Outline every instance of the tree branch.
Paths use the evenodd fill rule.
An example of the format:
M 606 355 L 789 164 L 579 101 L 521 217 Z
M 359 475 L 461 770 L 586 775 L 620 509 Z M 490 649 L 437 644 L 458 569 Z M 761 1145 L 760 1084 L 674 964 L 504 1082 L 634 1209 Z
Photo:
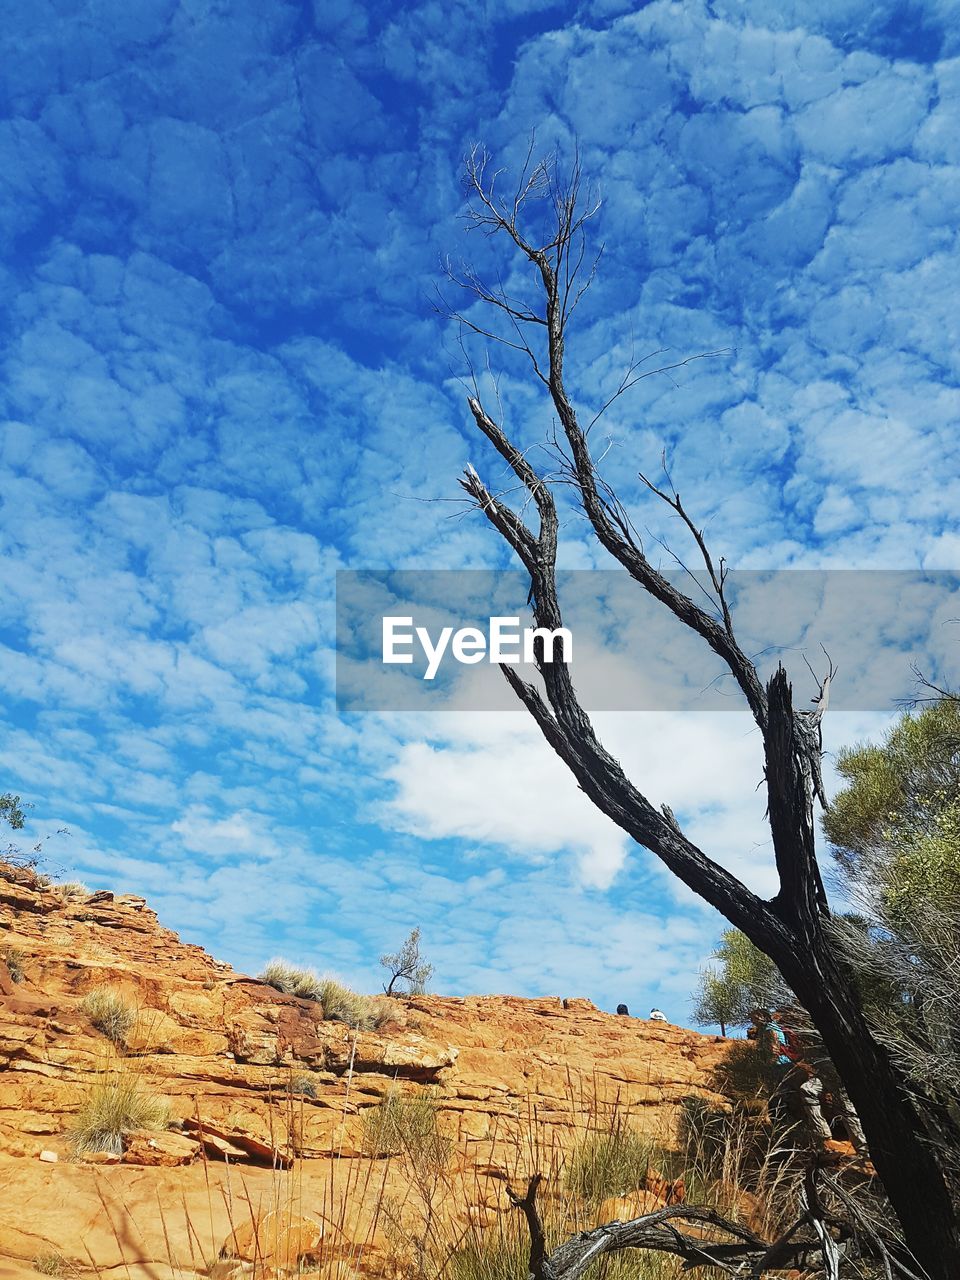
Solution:
M 707 1265 L 731 1275 L 744 1275 L 744 1267 L 752 1264 L 751 1276 L 759 1276 L 766 1270 L 815 1265 L 823 1250 L 819 1240 L 793 1241 L 797 1226 L 773 1244 L 710 1209 L 683 1205 L 667 1207 L 627 1222 L 615 1221 L 577 1235 L 547 1254 L 544 1229 L 536 1205 L 536 1194 L 542 1179 L 540 1173 L 531 1178 L 523 1198 L 507 1187 L 510 1202 L 524 1213 L 531 1241 L 528 1280 L 580 1280 L 601 1256 L 630 1249 L 647 1250 L 668 1254 L 683 1260 L 687 1269 Z M 685 1235 L 672 1224 L 676 1220 L 713 1228 L 732 1238 L 726 1242 Z

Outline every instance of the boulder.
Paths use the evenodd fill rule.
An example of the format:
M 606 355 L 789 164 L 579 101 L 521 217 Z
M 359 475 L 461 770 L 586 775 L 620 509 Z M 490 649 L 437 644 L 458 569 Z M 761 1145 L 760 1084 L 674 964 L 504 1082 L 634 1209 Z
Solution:
M 220 1250 L 221 1259 L 233 1259 L 278 1268 L 298 1268 L 318 1264 L 321 1260 L 321 1245 L 324 1235 L 322 1224 L 306 1217 L 277 1211 L 268 1211 L 257 1218 L 251 1217 L 230 1231 Z

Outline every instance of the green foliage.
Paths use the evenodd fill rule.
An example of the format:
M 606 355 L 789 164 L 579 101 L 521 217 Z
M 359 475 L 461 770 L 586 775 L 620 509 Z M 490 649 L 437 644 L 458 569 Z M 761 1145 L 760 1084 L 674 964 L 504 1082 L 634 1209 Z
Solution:
M 439 1274 L 446 1280 L 517 1280 L 529 1273 L 530 1239 L 521 1214 L 500 1214 L 495 1223 L 485 1231 L 477 1234 L 452 1255 Z M 663 1256 L 642 1251 L 630 1250 L 603 1256 L 589 1269 L 590 1280 L 669 1280 L 676 1275 L 675 1263 Z M 570 1232 L 570 1225 L 547 1222 L 548 1248 L 555 1248 Z
M 876 882 L 884 915 L 894 927 L 905 925 L 916 911 L 925 907 L 943 909 L 960 907 L 960 735 L 960 702 L 945 697 L 917 712 L 904 714 L 879 744 L 861 744 L 838 753 L 837 770 L 847 785 L 836 795 L 823 818 L 823 828 L 849 881 L 867 876 Z
M 14 830 L 19 830 L 23 828 L 25 823 L 25 814 L 21 804 L 20 796 L 15 796 L 10 793 L 5 793 L 0 796 L 0 821 L 4 822 Z
M 80 1005 L 95 1027 L 121 1048 L 126 1045 L 127 1039 L 136 1022 L 137 1014 L 136 1008 L 120 991 L 104 986 L 92 990 L 84 998 Z
M 698 988 L 694 995 L 693 1019 L 700 1025 L 746 1026 L 751 1020 L 751 1011 L 757 1008 L 774 1009 L 795 1002 L 772 961 L 737 929 L 727 929 L 722 933 L 720 943 L 712 955 L 719 963 L 702 971 Z
M 432 1094 L 425 1092 L 405 1094 L 394 1087 L 379 1104 L 365 1112 L 363 1118 L 363 1144 L 365 1153 L 376 1158 L 399 1153 L 405 1155 L 419 1168 L 441 1169 L 449 1159 L 451 1144 L 439 1131 L 437 1102 Z
M 0 851 L 0 859 L 19 868 L 35 869 L 40 860 L 47 837 L 43 837 L 36 842 L 28 852 L 15 842 L 9 842 Z M 27 813 L 33 806 L 22 802 L 20 797 L 11 793 L 2 793 L 0 797 L 0 824 L 6 824 L 12 831 L 21 831 L 25 825 Z M 39 886 L 49 884 L 49 878 L 41 875 L 38 879 Z M 62 835 L 68 834 L 65 828 L 56 833 Z
M 129 1070 L 123 1069 L 105 1073 L 93 1083 L 72 1127 L 71 1136 L 74 1149 L 79 1153 L 104 1151 L 122 1153 L 125 1134 L 141 1129 L 161 1129 L 167 1127 L 169 1115 L 166 1103 L 146 1092 L 138 1076 Z
M 753 1106 L 743 1100 L 723 1108 L 695 1094 L 682 1099 L 677 1133 L 681 1159 L 685 1168 L 696 1172 L 697 1185 L 688 1185 L 688 1194 L 702 1192 L 695 1195 L 696 1200 L 709 1199 L 703 1187 L 713 1181 L 728 1180 L 733 1164 L 741 1177 L 761 1165 L 770 1148 L 770 1128 L 766 1119 L 766 1108 Z
M 488 1231 L 452 1255 L 448 1270 L 451 1280 L 515 1280 L 527 1270 L 530 1249 L 529 1237 L 522 1232 L 508 1226 L 496 1231 Z
M 639 1134 L 618 1117 L 608 1129 L 590 1132 L 576 1145 L 572 1153 L 566 1176 L 568 1190 L 589 1202 L 598 1202 L 609 1197 L 625 1195 L 641 1187 L 650 1168 L 654 1147 L 649 1139 Z
M 417 926 L 410 933 L 398 952 L 385 954 L 380 957 L 380 963 L 391 975 L 384 989 L 387 995 L 399 994 L 420 995 L 425 993 L 427 984 L 434 971 L 433 966 L 423 960 L 420 954 L 421 931 Z
M 772 1045 L 767 1037 L 761 1037 L 756 1040 L 736 1040 L 731 1042 L 723 1058 L 713 1070 L 713 1085 L 716 1091 L 729 1097 L 743 1101 L 770 1097 L 781 1080 L 783 1072 L 777 1065 Z

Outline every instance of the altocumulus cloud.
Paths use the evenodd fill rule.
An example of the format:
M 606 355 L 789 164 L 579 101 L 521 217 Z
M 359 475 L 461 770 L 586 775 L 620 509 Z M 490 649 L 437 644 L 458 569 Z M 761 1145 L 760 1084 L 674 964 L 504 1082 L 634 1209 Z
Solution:
M 501 717 L 343 723 L 331 709 L 332 577 L 338 566 L 465 567 L 505 562 L 478 520 L 449 520 L 456 473 L 468 459 L 492 477 L 497 469 L 466 426 L 459 348 L 429 306 L 440 253 L 494 256 L 457 230 L 459 157 L 479 136 L 508 164 L 522 156 L 532 127 L 544 144 L 580 140 L 585 166 L 602 184 L 604 266 L 585 304 L 569 359 L 583 405 L 599 407 L 634 354 L 725 349 L 729 354 L 641 384 L 598 423 L 610 477 L 629 501 L 642 501 L 636 471 L 655 469 L 663 448 L 717 548 L 742 567 L 956 565 L 959 403 L 956 332 L 959 85 L 956 4 L 783 3 L 520 4 L 240 3 L 208 13 L 170 1 L 73 0 L 7 16 L 0 51 L 7 73 L 0 106 L 0 243 L 4 296 L 0 631 L 6 779 L 37 802 L 38 822 L 72 828 L 55 855 L 81 874 L 152 894 L 169 922 L 246 966 L 288 949 L 373 987 L 372 957 L 421 922 L 447 990 L 505 988 L 681 1003 L 716 923 L 593 812 L 525 724 Z M 703 847 L 767 888 L 754 742 L 735 716 L 712 721 L 611 717 L 610 738 L 653 794 L 683 814 Z M 508 359 L 500 391 L 516 433 L 533 447 L 551 427 L 543 401 Z M 566 564 L 597 564 L 597 553 L 571 520 Z M 639 505 L 651 537 L 668 535 L 663 511 Z

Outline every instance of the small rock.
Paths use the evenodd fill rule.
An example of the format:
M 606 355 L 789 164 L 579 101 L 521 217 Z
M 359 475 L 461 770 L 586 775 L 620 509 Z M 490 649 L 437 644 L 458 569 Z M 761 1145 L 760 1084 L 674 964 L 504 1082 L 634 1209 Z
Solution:
M 200 1155 L 200 1145 L 195 1139 L 173 1132 L 150 1133 L 145 1131 L 139 1131 L 129 1135 L 126 1141 L 126 1149 L 123 1156 L 123 1163 L 145 1166 L 156 1166 L 171 1167 L 189 1164 Z
M 53 1163 L 58 1162 L 59 1157 L 57 1152 L 49 1150 L 42 1150 L 39 1154 L 39 1159 L 44 1162 Z

